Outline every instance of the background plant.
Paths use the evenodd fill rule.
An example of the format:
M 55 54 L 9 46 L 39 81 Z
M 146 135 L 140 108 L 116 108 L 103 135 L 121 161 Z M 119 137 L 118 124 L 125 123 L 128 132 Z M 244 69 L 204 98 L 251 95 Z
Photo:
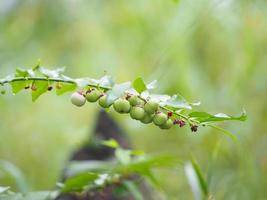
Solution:
M 34 61 L 41 58 L 46 66 L 68 66 L 66 73 L 75 77 L 87 76 L 100 78 L 105 70 L 120 83 L 137 77 L 145 77 L 148 82 L 158 78 L 160 83 L 157 92 L 165 94 L 174 94 L 178 91 L 190 101 L 203 100 L 198 110 L 207 110 L 211 112 L 239 113 L 243 106 L 250 116 L 248 121 L 240 126 L 236 123 L 222 123 L 221 126 L 233 132 L 242 142 L 242 149 L 225 137 L 217 149 L 217 143 L 223 138 L 214 129 L 206 128 L 199 129 L 199 134 L 192 134 L 184 129 L 176 128 L 169 130 L 168 136 L 156 127 L 148 125 L 143 126 L 127 117 L 110 112 L 129 134 L 134 146 L 147 152 L 171 152 L 186 161 L 193 153 L 204 172 L 208 173 L 208 183 L 212 185 L 210 189 L 217 199 L 265 199 L 267 182 L 266 161 L 266 74 L 266 4 L 266 0 L 248 1 L 239 0 L 233 1 L 181 1 L 176 4 L 172 1 L 158 0 L 125 2 L 119 1 L 101 1 L 79 2 L 74 5 L 68 1 L 25 1 L 1 1 L 0 67 L 1 77 L 13 72 L 19 65 L 31 66 Z M 53 187 L 71 151 L 88 138 L 88 127 L 93 127 L 97 105 L 83 106 L 82 111 L 70 106 L 68 94 L 57 99 L 53 94 L 45 95 L 32 105 L 26 92 L 19 93 L 15 98 L 8 92 L 0 100 L 1 119 L 0 124 L 0 157 L 13 163 L 20 168 L 27 178 L 30 190 L 45 189 Z M 193 198 L 182 169 L 174 172 L 162 172 L 158 174 L 164 187 L 175 200 L 178 196 L 185 199 Z M 0 182 L 15 187 L 15 182 L 8 176 L 1 172 Z M 39 174 L 47 174 L 46 179 L 40 179 Z M 214 161 L 211 154 L 219 154 Z M 57 110 L 51 118 L 51 110 Z

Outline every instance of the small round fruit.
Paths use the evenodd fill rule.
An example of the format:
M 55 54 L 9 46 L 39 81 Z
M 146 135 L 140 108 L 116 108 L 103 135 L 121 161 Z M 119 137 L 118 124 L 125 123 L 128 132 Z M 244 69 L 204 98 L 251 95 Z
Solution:
M 104 95 L 100 97 L 98 101 L 98 104 L 103 108 L 108 108 L 112 105 L 110 104 L 108 104 L 107 99 L 107 95 Z
M 115 110 L 119 113 L 128 113 L 130 111 L 131 107 L 130 103 L 125 99 L 120 98 L 116 100 L 113 104 L 113 106 L 114 110 Z
M 132 95 L 134 96 L 130 96 L 128 99 L 128 100 L 132 106 L 135 106 L 139 104 L 142 104 L 143 102 L 138 96 Z
M 159 112 L 160 113 L 156 113 L 153 118 L 153 121 L 155 125 L 160 126 L 164 124 L 165 124 L 168 119 L 167 115 L 165 113 Z
M 152 99 L 152 100 L 147 101 L 147 102 L 144 107 L 145 111 L 150 114 L 152 114 L 156 112 L 159 106 L 158 102 L 157 101 Z
M 146 112 L 144 118 L 140 120 L 142 123 L 147 124 L 151 123 L 153 120 L 153 115 L 151 115 L 147 113 Z
M 95 89 L 86 93 L 86 100 L 89 102 L 95 102 L 100 98 L 101 92 L 98 90 Z
M 173 126 L 173 122 L 172 119 L 168 119 L 163 125 L 159 126 L 161 129 L 169 129 Z
M 71 100 L 72 104 L 76 105 L 76 106 L 80 107 L 84 105 L 86 101 L 85 97 L 81 94 L 77 92 L 73 93 L 71 96 Z
M 144 118 L 145 114 L 145 112 L 143 108 L 139 106 L 135 106 L 131 108 L 130 114 L 131 118 L 138 120 L 142 120 Z

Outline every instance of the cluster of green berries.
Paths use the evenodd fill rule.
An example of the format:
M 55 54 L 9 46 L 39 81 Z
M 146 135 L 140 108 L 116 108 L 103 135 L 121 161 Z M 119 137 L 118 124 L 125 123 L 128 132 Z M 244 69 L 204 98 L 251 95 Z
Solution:
M 152 99 L 144 100 L 135 95 L 128 95 L 125 97 L 116 99 L 113 104 L 109 104 L 107 100 L 107 95 L 101 91 L 95 88 L 91 88 L 85 93 L 80 92 L 76 92 L 71 95 L 71 102 L 75 105 L 79 107 L 83 106 L 87 102 L 85 101 L 92 102 L 97 102 L 103 108 L 108 108 L 112 105 L 115 111 L 119 113 L 124 114 L 129 113 L 131 118 L 139 121 L 145 124 L 153 123 L 157 126 L 162 129 L 170 129 L 173 125 L 177 124 L 181 127 L 185 126 L 185 121 L 181 119 L 177 119 L 173 120 L 172 117 L 172 112 L 165 113 L 161 109 L 157 100 Z

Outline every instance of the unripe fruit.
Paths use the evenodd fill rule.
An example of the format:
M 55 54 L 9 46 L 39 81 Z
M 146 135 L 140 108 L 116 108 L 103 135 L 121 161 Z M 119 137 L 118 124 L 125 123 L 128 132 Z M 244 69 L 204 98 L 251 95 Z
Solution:
M 110 104 L 108 104 L 107 99 L 107 95 L 104 95 L 100 97 L 98 101 L 98 104 L 103 108 L 108 108 L 112 105 Z
M 130 96 L 128 99 L 128 100 L 132 106 L 135 106 L 143 103 L 143 102 L 138 96 L 132 95 L 134 96 Z
M 153 118 L 153 121 L 155 125 L 160 126 L 164 124 L 168 119 L 167 115 L 165 113 L 159 112 L 158 114 L 157 112 Z
M 153 120 L 153 115 L 151 115 L 147 113 L 146 112 L 144 118 L 140 120 L 142 123 L 147 124 L 151 123 Z
M 147 101 L 147 102 L 144 107 L 145 111 L 149 114 L 152 114 L 156 112 L 159 106 L 158 102 L 155 100 L 151 100 Z
M 173 122 L 172 119 L 168 119 L 163 125 L 159 126 L 161 129 L 169 129 L 173 126 Z
M 135 106 L 131 108 L 130 114 L 131 118 L 138 120 L 140 120 L 144 118 L 145 114 L 145 112 L 143 108 L 139 106 Z
M 89 102 L 95 102 L 100 98 L 101 92 L 100 91 L 95 89 L 95 90 L 90 91 L 86 93 L 86 100 Z
M 77 92 L 76 92 L 72 94 L 71 97 L 71 102 L 75 105 L 79 107 L 83 106 L 84 105 L 86 101 L 85 97 L 81 94 Z
M 119 113 L 128 113 L 130 111 L 131 107 L 130 103 L 125 99 L 122 99 L 120 98 L 116 100 L 113 104 L 113 106 L 114 110 L 115 110 Z

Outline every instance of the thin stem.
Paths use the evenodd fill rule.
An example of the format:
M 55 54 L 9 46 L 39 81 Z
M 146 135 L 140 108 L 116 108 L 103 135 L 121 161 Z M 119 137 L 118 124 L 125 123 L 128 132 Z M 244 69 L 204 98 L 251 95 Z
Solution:
M 73 84 L 77 85 L 77 83 L 73 80 L 66 80 L 58 78 L 54 78 L 38 77 L 16 77 L 18 78 L 14 78 L 10 80 L 6 80 L 2 82 L 0 82 L 0 86 L 1 85 L 7 84 L 12 82 L 27 81 L 27 80 L 34 81 L 40 81 L 57 82 Z M 88 86 L 100 88 L 105 90 L 109 90 L 112 88 L 97 85 L 93 84 L 88 84 Z
M 41 81 L 56 82 L 72 84 L 78 85 L 77 84 L 75 81 L 76 80 L 66 80 L 58 78 L 39 77 L 17 77 L 10 80 L 6 80 L 2 82 L 0 82 L 0 85 L 2 85 L 14 82 L 25 81 L 29 80 L 30 81 Z M 189 118 L 189 117 L 180 113 L 176 113 L 176 112 L 166 107 L 162 106 L 160 106 L 160 108 L 169 112 L 171 112 L 175 115 L 184 119 L 190 123 L 192 122 L 195 123 L 199 124 L 201 123 L 197 121 Z M 98 88 L 100 88 L 106 91 L 111 89 L 113 88 L 101 86 L 93 84 L 88 84 L 88 86 Z M 142 100 L 146 101 L 146 100 L 139 96 Z

